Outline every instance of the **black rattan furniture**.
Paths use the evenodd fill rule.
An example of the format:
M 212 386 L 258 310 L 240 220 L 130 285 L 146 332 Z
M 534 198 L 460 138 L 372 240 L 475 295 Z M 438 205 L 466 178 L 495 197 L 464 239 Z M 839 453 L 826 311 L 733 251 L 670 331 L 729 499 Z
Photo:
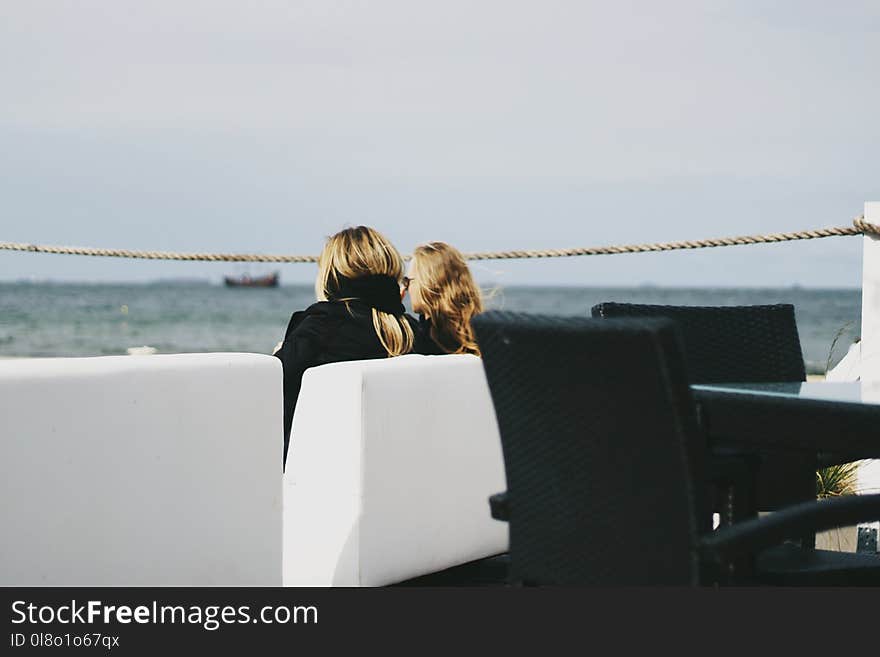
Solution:
M 661 317 L 676 321 L 683 339 L 688 376 L 692 383 L 736 382 L 741 383 L 802 382 L 806 376 L 793 305 L 787 304 L 743 306 L 674 306 L 605 302 L 592 307 L 592 317 L 607 318 L 638 317 Z M 753 514 L 755 503 L 762 510 L 773 510 L 795 502 L 813 499 L 815 494 L 816 455 L 803 452 L 764 451 L 761 455 L 756 487 L 745 481 L 731 482 L 722 471 L 716 481 L 713 509 L 722 512 L 722 518 L 745 517 Z M 710 468 L 722 469 L 721 460 L 710 461 Z M 738 499 L 733 505 L 734 488 Z M 729 458 L 723 468 L 729 468 Z M 753 494 L 748 488 L 756 488 Z
M 395 587 L 502 587 L 508 585 L 509 561 L 509 554 L 503 554 L 496 556 L 482 559 L 403 581 L 391 586 Z
M 525 584 L 602 585 L 679 585 L 705 583 L 730 576 L 730 564 L 740 565 L 743 557 L 803 532 L 880 517 L 880 495 L 837 500 L 833 504 L 809 502 L 773 515 L 710 532 L 701 500 L 705 441 L 698 424 L 674 323 L 662 320 L 598 320 L 489 312 L 473 319 L 501 435 L 508 487 L 504 497 L 492 499 L 493 514 L 509 521 L 511 579 Z M 849 584 L 868 583 L 872 572 L 867 568 L 856 582 L 851 569 L 865 555 L 850 555 Z M 752 582 L 748 568 L 735 573 L 738 583 Z M 880 559 L 872 573 L 880 576 Z
M 600 318 L 657 317 L 672 319 L 678 325 L 684 344 L 686 365 L 690 382 L 697 383 L 737 382 L 742 383 L 770 383 L 790 381 L 805 381 L 806 375 L 793 306 L 789 304 L 742 306 L 679 306 L 636 304 L 605 302 L 592 307 L 592 316 Z
M 691 387 L 712 442 L 717 445 L 729 444 L 764 449 L 771 446 L 788 451 L 825 452 L 839 450 L 853 455 L 851 461 L 863 458 L 880 458 L 880 403 L 872 384 L 863 382 L 838 383 L 811 382 L 807 383 L 744 384 L 719 384 L 695 385 Z M 834 565 L 840 553 L 832 552 L 807 554 L 789 546 L 788 553 L 777 552 L 766 557 L 760 564 L 765 580 L 780 584 L 800 581 L 808 576 L 811 583 L 846 584 Z M 802 562 L 801 573 L 794 569 L 795 562 Z M 865 566 L 871 567 L 871 560 L 862 560 Z
M 873 382 L 856 381 L 846 383 L 818 382 L 762 384 L 698 384 L 691 387 L 709 432 L 711 441 L 719 444 L 742 445 L 756 448 L 770 446 L 787 451 L 825 451 L 837 449 L 853 454 L 856 459 L 880 459 L 880 386 Z

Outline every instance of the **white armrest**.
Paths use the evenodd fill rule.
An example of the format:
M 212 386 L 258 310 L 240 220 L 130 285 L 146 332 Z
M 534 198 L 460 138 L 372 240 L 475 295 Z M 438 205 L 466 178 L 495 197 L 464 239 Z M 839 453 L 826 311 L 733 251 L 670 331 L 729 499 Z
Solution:
M 369 586 L 388 584 L 507 551 L 507 526 L 490 518 L 488 497 L 506 488 L 500 438 L 481 362 L 474 356 L 405 356 L 396 358 L 333 364 L 307 370 L 295 413 L 284 485 L 284 585 Z
M 0 478 L 3 502 L 0 518 L 0 584 L 8 586 L 146 585 L 281 585 L 282 372 L 278 359 L 264 355 L 224 353 L 0 361 Z

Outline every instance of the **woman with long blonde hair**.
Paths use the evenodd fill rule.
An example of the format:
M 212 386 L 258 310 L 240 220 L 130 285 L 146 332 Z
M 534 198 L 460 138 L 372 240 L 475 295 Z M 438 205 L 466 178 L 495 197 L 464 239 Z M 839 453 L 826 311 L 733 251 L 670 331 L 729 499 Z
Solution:
M 317 302 L 305 310 L 293 313 L 284 338 L 274 353 L 282 361 L 284 374 L 284 464 L 287 456 L 293 415 L 304 371 L 310 367 L 336 362 L 398 356 L 409 352 L 428 353 L 416 320 L 407 314 L 401 302 L 400 287 L 403 276 L 403 259 L 395 247 L 379 232 L 364 225 L 340 231 L 328 239 L 319 258 L 315 287 Z
M 420 329 L 434 347 L 433 353 L 481 354 L 470 323 L 471 318 L 483 310 L 481 291 L 475 282 L 465 259 L 457 249 L 444 242 L 432 242 L 415 248 L 408 274 L 404 279 L 404 291 L 410 294 L 413 311 L 420 315 Z

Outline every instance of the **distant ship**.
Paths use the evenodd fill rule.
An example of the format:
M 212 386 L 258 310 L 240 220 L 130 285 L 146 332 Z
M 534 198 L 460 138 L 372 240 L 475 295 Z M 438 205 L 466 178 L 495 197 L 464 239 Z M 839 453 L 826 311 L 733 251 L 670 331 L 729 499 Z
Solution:
M 226 287 L 278 287 L 279 283 L 279 272 L 274 272 L 265 276 L 253 277 L 246 274 L 239 277 L 226 276 L 224 279 Z

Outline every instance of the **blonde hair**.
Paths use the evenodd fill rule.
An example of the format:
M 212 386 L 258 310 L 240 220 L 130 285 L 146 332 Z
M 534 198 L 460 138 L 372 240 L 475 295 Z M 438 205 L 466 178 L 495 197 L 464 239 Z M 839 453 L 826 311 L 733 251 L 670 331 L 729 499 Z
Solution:
M 483 311 L 482 295 L 462 254 L 452 246 L 443 242 L 432 242 L 416 248 L 412 256 L 415 263 L 419 299 L 431 321 L 431 338 L 448 353 L 467 353 L 481 355 L 471 324 L 471 318 Z
M 365 226 L 359 226 L 343 230 L 329 237 L 319 258 L 315 288 L 317 300 L 324 301 L 331 298 L 348 302 L 352 298 L 336 299 L 343 278 L 353 279 L 369 275 L 387 275 L 400 283 L 403 272 L 403 259 L 394 246 L 376 230 Z M 389 357 L 410 353 L 414 344 L 413 330 L 408 321 L 403 318 L 372 308 L 373 328 Z

